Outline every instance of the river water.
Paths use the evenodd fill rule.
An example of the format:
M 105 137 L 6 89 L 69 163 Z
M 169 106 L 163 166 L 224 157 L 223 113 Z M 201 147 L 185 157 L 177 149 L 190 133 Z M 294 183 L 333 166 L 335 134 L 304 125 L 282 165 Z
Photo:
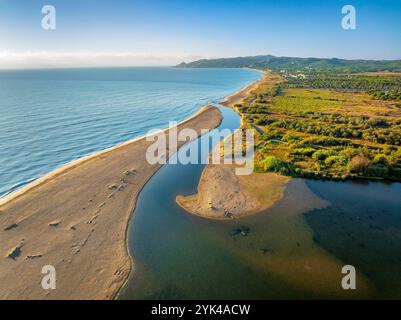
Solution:
M 307 181 L 300 179 L 293 179 L 288 186 L 283 198 L 271 208 L 261 213 L 241 219 L 229 221 L 218 221 L 205 219 L 189 214 L 176 204 L 175 199 L 178 194 L 186 195 L 195 193 L 203 165 L 166 164 L 152 178 L 139 195 L 135 211 L 130 223 L 128 239 L 129 250 L 134 260 L 134 268 L 126 285 L 121 291 L 119 299 L 234 299 L 321 298 L 366 298 L 401 297 L 401 276 L 395 271 L 401 268 L 401 184 L 371 183 Z M 352 264 L 357 270 L 357 290 L 343 290 L 341 286 L 342 266 Z M 233 110 L 221 107 L 224 119 L 219 128 L 237 129 L 239 125 L 239 117 Z M 251 231 L 249 235 L 232 237 L 231 231 L 241 226 L 248 226 Z M 178 152 L 186 152 L 187 145 Z M 206 135 L 200 139 L 209 139 Z

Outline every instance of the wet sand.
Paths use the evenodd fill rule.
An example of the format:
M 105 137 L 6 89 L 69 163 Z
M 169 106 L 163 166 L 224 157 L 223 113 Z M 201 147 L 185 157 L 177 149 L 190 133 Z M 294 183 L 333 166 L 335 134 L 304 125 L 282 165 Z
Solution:
M 150 165 L 145 158 L 147 148 L 152 142 L 142 137 L 73 162 L 51 173 L 18 191 L 0 200 L 0 299 L 112 299 L 124 283 L 131 270 L 131 262 L 126 245 L 126 231 L 129 220 L 135 207 L 137 196 L 145 184 L 162 165 Z M 218 126 L 221 120 L 220 110 L 211 106 L 205 106 L 194 116 L 179 124 L 178 131 L 187 128 L 195 129 L 199 134 L 201 129 L 210 129 Z M 44 265 L 53 265 L 56 270 L 56 290 L 43 290 L 41 284 L 43 276 L 40 271 Z

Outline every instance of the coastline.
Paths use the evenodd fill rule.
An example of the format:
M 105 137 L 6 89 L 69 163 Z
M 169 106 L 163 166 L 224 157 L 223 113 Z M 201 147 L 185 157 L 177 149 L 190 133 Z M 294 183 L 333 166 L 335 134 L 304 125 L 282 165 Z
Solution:
M 151 165 L 146 162 L 145 156 L 147 147 L 153 142 L 147 142 L 144 137 L 140 137 L 74 161 L 50 173 L 15 192 L 0 199 L 0 239 L 2 243 L 0 263 L 0 280 L 4 289 L 0 289 L 0 298 L 5 299 L 113 299 L 127 280 L 133 265 L 128 251 L 126 232 L 136 204 L 137 196 L 145 184 L 162 165 Z M 189 118 L 179 123 L 178 130 L 190 127 L 200 133 L 200 129 L 211 129 L 219 125 L 221 118 L 220 110 L 212 106 L 205 106 Z M 57 290 L 44 291 L 40 285 L 43 276 L 40 271 L 43 265 L 54 265 L 57 271 Z M 52 199 L 51 204 L 46 200 Z
M 136 142 L 146 138 L 146 134 L 138 137 L 131 139 L 116 145 L 93 153 L 71 161 L 55 169 L 33 181 L 29 183 L 21 188 L 7 194 L 0 198 L 0 207 L 6 204 L 10 201 L 14 200 L 37 187 L 58 176 L 79 165 L 81 165 L 90 160 L 108 153 L 125 146 Z M 202 113 L 204 108 L 209 107 L 207 104 L 195 112 L 194 114 L 178 123 L 178 126 L 186 124 L 189 121 L 195 118 Z M 169 128 L 164 128 L 163 132 L 167 133 Z
M 237 91 L 231 95 L 226 97 L 224 100 L 219 103 L 220 104 L 227 107 L 234 108 L 235 105 L 240 103 L 255 89 L 268 77 L 269 73 L 269 71 L 265 71 L 256 69 L 251 69 L 261 73 L 261 77 L 257 80 L 245 86 Z
M 198 183 L 197 193 L 187 196 L 177 195 L 176 200 L 177 204 L 189 213 L 201 217 L 214 220 L 229 220 L 249 216 L 266 210 L 273 206 L 276 202 L 283 198 L 285 190 L 291 179 L 276 173 L 252 173 L 248 175 L 237 176 L 235 173 L 236 165 L 226 164 L 223 161 L 219 164 L 207 164 L 204 169 Z M 262 71 L 262 77 L 256 81 L 244 87 L 232 95 L 224 99 L 221 104 L 234 110 L 241 118 L 241 126 L 243 125 L 242 118 L 234 106 L 249 98 L 250 93 L 264 83 L 270 74 L 270 71 Z
M 197 193 L 192 195 L 185 196 L 179 195 L 176 198 L 176 203 L 189 213 L 204 218 L 215 220 L 227 220 L 238 219 L 262 212 L 272 207 L 275 203 L 283 198 L 287 186 L 291 179 L 287 177 L 273 173 L 254 173 L 247 175 L 237 176 L 235 173 L 235 166 L 228 164 L 220 164 L 218 165 L 208 164 L 203 171 L 198 184 Z

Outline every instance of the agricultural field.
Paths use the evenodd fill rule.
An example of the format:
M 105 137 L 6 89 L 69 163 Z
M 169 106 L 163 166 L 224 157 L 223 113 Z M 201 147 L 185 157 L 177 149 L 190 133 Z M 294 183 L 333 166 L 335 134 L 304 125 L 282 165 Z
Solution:
M 356 84 L 348 85 L 355 88 L 314 88 L 315 78 L 307 78 L 300 81 L 286 80 L 276 75 L 268 80 L 253 93 L 244 103 L 234 106 L 242 114 L 244 126 L 257 129 L 256 146 L 256 171 L 273 171 L 288 175 L 315 178 L 345 179 L 359 178 L 401 180 L 401 102 L 396 100 L 382 99 L 372 94 L 370 86 L 356 89 Z M 376 88 L 376 84 L 382 81 L 379 76 L 362 75 L 351 78 L 360 81 L 360 77 L 375 79 L 366 81 Z M 401 88 L 392 83 L 393 92 L 398 92 Z

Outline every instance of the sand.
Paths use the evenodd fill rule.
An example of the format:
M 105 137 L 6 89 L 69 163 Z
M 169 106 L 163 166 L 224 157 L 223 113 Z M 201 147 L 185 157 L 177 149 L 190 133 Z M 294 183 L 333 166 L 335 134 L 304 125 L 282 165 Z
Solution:
M 0 201 L 0 299 L 112 299 L 125 282 L 131 270 L 131 261 L 126 244 L 126 234 L 129 220 L 135 207 L 137 196 L 145 184 L 162 165 L 149 165 L 145 158 L 146 149 L 152 143 L 141 138 L 78 160 L 55 171 Z M 211 106 L 205 106 L 193 117 L 180 124 L 178 129 L 189 128 L 195 129 L 199 133 L 201 129 L 210 129 L 218 126 L 221 120 L 220 110 Z M 41 270 L 44 265 L 53 265 L 56 270 L 56 290 L 44 290 L 41 285 L 42 277 Z
M 235 104 L 240 104 L 248 97 L 249 97 L 250 93 L 257 88 L 260 84 L 264 82 L 271 72 L 269 71 L 263 71 L 263 75 L 259 80 L 255 81 L 241 89 L 232 95 L 231 95 L 227 97 L 221 102 L 219 103 L 227 107 L 234 108 Z
M 234 219 L 243 217 L 260 212 L 269 208 L 277 201 L 282 198 L 287 184 L 291 178 L 272 173 L 253 173 L 249 175 L 235 175 L 235 165 L 227 164 L 208 164 L 205 168 L 200 179 L 197 194 L 186 196 L 179 195 L 176 198 L 177 203 L 188 212 L 206 218 L 224 220 Z
M 290 178 L 274 173 L 253 173 L 249 175 L 236 175 L 235 170 L 236 166 L 231 164 L 225 164 L 222 160 L 220 164 L 208 164 L 205 168 L 199 181 L 197 194 L 187 196 L 177 195 L 176 202 L 189 213 L 206 218 L 223 220 L 239 218 L 251 215 L 266 210 L 283 197 L 283 195 Z M 242 103 L 245 99 L 249 99 L 252 93 L 259 85 L 263 85 L 269 78 L 271 71 L 264 71 L 263 76 L 258 80 L 245 87 L 234 94 L 226 98 L 221 104 L 234 109 L 236 104 Z M 231 154 L 226 154 L 226 157 L 231 158 Z

